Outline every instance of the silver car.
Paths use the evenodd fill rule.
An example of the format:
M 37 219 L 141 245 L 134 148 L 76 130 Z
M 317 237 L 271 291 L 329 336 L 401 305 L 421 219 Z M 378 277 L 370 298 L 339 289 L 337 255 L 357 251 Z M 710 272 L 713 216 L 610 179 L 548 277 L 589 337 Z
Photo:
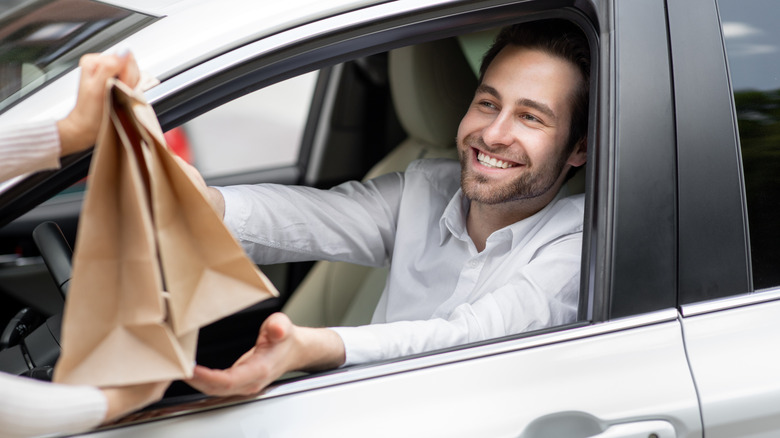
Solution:
M 454 131 L 476 84 L 475 68 L 499 27 L 516 22 L 555 17 L 571 20 L 585 30 L 593 50 L 587 168 L 571 185 L 587 195 L 579 312 L 577 323 L 384 362 L 307 375 L 287 376 L 253 397 L 204 397 L 179 381 L 160 403 L 87 435 L 104 437 L 241 436 L 654 437 L 780 437 L 780 291 L 780 233 L 776 224 L 780 192 L 780 57 L 779 4 L 768 0 L 402 0 L 172 1 L 14 0 L 0 6 L 0 77 L 0 125 L 40 118 L 62 117 L 74 103 L 78 74 L 76 63 L 81 53 L 131 48 L 143 70 L 162 81 L 146 93 L 165 130 L 179 129 L 195 164 L 212 185 L 271 182 L 322 187 L 404 168 L 415 157 L 454 156 Z M 53 364 L 63 294 L 50 280 L 44 259 L 50 250 L 32 243 L 31 230 L 44 221 L 58 222 L 68 242 L 73 242 L 91 152 L 66 160 L 61 170 L 30 175 L 4 184 L 0 190 L 0 325 L 29 314 L 29 333 L 0 350 L 0 370 L 19 373 Z M 225 368 L 252 345 L 262 319 L 272 311 L 287 311 L 296 322 L 314 325 L 354 325 L 367 323 L 384 279 L 383 270 L 321 262 L 261 266 L 283 294 L 202 329 L 197 362 Z M 51 346 L 35 357 L 42 331 Z

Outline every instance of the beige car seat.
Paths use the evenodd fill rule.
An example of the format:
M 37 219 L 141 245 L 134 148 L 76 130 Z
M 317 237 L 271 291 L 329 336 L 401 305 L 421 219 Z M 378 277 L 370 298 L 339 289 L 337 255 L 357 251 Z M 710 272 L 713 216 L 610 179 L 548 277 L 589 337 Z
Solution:
M 457 157 L 455 141 L 458 125 L 470 102 L 477 84 L 476 76 L 466 59 L 456 39 L 446 39 L 398 49 L 389 53 L 389 76 L 394 108 L 408 137 L 368 172 L 366 179 L 395 171 L 402 171 L 415 159 L 427 157 Z M 386 281 L 388 268 L 372 268 L 340 262 L 317 262 L 282 310 L 297 324 L 308 326 L 355 326 L 369 323 Z

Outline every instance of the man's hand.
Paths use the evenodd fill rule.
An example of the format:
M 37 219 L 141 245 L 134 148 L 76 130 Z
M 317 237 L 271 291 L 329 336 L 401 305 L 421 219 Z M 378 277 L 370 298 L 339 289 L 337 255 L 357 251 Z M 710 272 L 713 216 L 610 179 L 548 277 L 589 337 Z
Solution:
M 221 192 L 218 189 L 208 186 L 199 171 L 193 166 L 180 157 L 174 155 L 174 157 L 184 171 L 197 188 L 201 191 L 217 213 L 220 218 L 223 219 L 225 210 L 225 202 Z
M 193 378 L 187 381 L 192 387 L 210 395 L 250 395 L 258 392 L 287 372 L 298 370 L 310 371 L 336 368 L 345 362 L 345 350 L 340 337 L 332 330 L 321 328 L 310 328 L 295 326 L 285 314 L 275 313 L 268 317 L 261 327 L 255 346 L 243 355 L 227 370 L 215 370 L 200 366 L 195 366 Z
M 135 87 L 140 77 L 140 72 L 132 54 L 128 52 L 122 56 L 112 55 L 86 54 L 80 60 L 81 74 L 76 105 L 67 117 L 57 122 L 60 137 L 61 149 L 61 156 L 80 151 L 95 144 L 103 112 L 107 80 L 116 77 L 131 87 Z

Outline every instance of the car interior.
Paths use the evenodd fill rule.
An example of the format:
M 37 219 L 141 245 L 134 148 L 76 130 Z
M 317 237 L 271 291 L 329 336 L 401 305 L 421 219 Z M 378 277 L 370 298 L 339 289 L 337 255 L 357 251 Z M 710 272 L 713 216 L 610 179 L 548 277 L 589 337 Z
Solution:
M 404 170 L 408 164 L 419 158 L 438 157 L 457 158 L 455 135 L 460 120 L 473 96 L 482 54 L 490 44 L 497 29 L 409 46 L 351 61 L 322 70 L 338 75 L 337 81 L 319 81 L 317 87 L 331 87 L 336 84 L 335 99 L 322 101 L 331 107 L 329 112 L 312 110 L 311 118 L 321 114 L 331 114 L 325 125 L 325 139 L 309 149 L 324 148 L 320 159 L 312 160 L 313 151 L 304 148 L 300 160 L 308 166 L 299 183 L 325 188 L 349 179 L 371 178 L 385 173 Z M 59 324 L 68 269 L 59 262 L 51 262 L 46 253 L 70 254 L 69 242 L 75 242 L 77 213 L 54 219 L 63 231 L 49 225 L 37 231 L 37 246 L 28 234 L 51 210 L 51 205 L 34 210 L 0 230 L 4 259 L 0 259 L 0 299 L 3 303 L 0 325 L 0 370 L 48 379 L 59 352 Z M 295 323 L 308 326 L 355 326 L 369 323 L 385 282 L 388 268 L 372 268 L 337 262 L 320 261 L 260 267 L 281 291 L 281 297 L 268 300 L 201 329 L 197 362 L 210 367 L 225 368 L 253 345 L 259 326 L 268 314 L 280 310 L 288 314 Z M 169 400 L 192 395 L 195 391 L 178 381 L 167 393 Z M 567 184 L 571 193 L 584 193 L 584 172 L 580 171 Z M 53 283 L 51 272 L 64 270 L 66 274 L 54 274 L 63 280 Z M 37 256 L 42 253 L 48 269 Z

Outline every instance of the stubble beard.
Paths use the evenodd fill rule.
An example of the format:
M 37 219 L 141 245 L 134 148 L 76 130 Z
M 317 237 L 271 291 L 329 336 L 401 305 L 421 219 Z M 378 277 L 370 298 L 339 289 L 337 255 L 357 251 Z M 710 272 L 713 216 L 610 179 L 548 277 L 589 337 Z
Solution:
M 549 192 L 555 184 L 566 165 L 568 155 L 562 151 L 555 161 L 543 164 L 536 168 L 527 156 L 521 156 L 518 161 L 524 163 L 526 169 L 513 179 L 505 182 L 499 182 L 473 171 L 470 167 L 472 152 L 472 146 L 490 153 L 491 149 L 487 147 L 482 138 L 474 134 L 470 134 L 463 140 L 463 144 L 458 149 L 461 166 L 461 185 L 464 196 L 471 201 L 491 205 L 531 199 L 539 197 Z

